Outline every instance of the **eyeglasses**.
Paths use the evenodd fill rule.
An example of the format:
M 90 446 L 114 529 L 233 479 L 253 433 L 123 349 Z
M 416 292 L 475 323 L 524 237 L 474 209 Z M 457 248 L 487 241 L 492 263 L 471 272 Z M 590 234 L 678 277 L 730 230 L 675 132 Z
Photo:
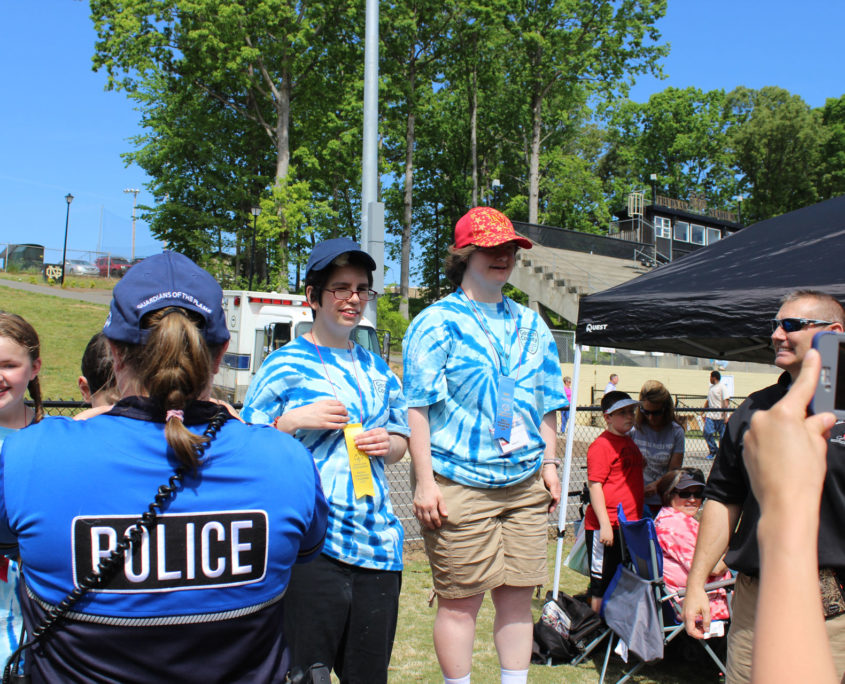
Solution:
M 326 289 L 325 291 L 330 292 L 336 300 L 343 301 L 347 301 L 351 299 L 353 295 L 358 295 L 359 301 L 368 301 L 376 299 L 378 297 L 378 293 L 374 290 L 370 289 L 364 290 L 353 290 L 346 288 L 341 288 L 337 289 Z
M 644 408 L 640 405 L 639 409 L 642 414 L 646 416 L 660 415 L 664 413 L 664 409 L 654 410 L 648 410 Z
M 781 326 L 787 334 L 799 331 L 808 326 L 818 326 L 831 325 L 831 322 L 822 320 L 801 318 L 787 318 L 779 319 L 775 318 L 771 320 L 773 334 Z
M 696 489 L 687 489 L 680 491 L 675 489 L 675 494 L 679 497 L 683 499 L 696 498 L 701 499 L 703 495 L 703 489 L 698 488 Z

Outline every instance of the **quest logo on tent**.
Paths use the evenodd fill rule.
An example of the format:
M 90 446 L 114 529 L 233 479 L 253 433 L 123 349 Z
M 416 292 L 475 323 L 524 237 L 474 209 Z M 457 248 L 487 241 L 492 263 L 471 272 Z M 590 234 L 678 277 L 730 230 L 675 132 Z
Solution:
M 601 331 L 607 328 L 608 324 L 587 324 L 586 328 L 586 332 L 589 333 L 595 331 Z

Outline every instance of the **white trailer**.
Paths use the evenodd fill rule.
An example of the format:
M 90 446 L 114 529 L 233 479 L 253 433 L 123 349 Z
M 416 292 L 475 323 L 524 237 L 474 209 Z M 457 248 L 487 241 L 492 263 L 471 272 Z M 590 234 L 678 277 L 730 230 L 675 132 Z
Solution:
M 268 354 L 311 329 L 313 321 L 313 313 L 304 296 L 283 293 L 234 290 L 224 290 L 223 306 L 230 335 L 230 341 L 219 370 L 213 380 L 213 386 L 219 396 L 233 403 L 241 403 L 254 375 Z M 353 340 L 376 355 L 381 353 L 375 327 L 365 318 L 352 334 Z

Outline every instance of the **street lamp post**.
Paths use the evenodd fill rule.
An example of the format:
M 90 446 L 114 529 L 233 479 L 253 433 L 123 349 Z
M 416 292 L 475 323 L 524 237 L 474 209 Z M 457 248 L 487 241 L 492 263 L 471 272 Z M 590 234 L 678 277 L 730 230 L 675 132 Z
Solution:
M 503 187 L 501 182 L 497 177 L 491 181 L 492 203 L 493 208 L 497 208 L 497 197 L 499 188 Z
M 651 173 L 650 178 L 652 189 L 652 206 L 656 206 L 657 203 L 656 198 L 656 182 L 658 178 L 657 173 Z
M 131 260 L 134 260 L 135 256 L 135 246 L 136 224 L 136 214 L 137 196 L 140 190 L 136 188 L 126 188 L 123 192 L 133 194 L 132 224 L 132 232 L 131 255 Z
M 66 224 L 65 228 L 63 252 L 61 270 L 61 278 L 60 283 L 63 288 L 66 264 L 66 253 L 69 222 L 69 208 L 74 198 L 72 194 L 68 193 L 65 198 L 67 204 L 66 217 Z
M 254 265 L 255 259 L 255 246 L 256 236 L 257 218 L 261 212 L 260 206 L 253 206 L 250 211 L 253 216 L 253 229 L 251 245 L 251 254 L 249 274 L 249 284 L 248 288 L 251 292 L 253 284 Z

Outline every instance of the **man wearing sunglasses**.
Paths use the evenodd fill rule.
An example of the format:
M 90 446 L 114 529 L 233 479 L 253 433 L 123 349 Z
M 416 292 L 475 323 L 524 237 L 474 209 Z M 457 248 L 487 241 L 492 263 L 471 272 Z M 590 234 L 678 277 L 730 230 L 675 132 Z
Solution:
M 812 345 L 813 335 L 824 330 L 842 332 L 845 327 L 845 310 L 833 297 L 817 291 L 799 290 L 786 295 L 773 322 L 771 338 L 775 354 L 775 365 L 784 370 L 776 384 L 751 394 L 730 418 L 704 492 L 707 500 L 703 513 L 684 606 L 684 616 L 687 633 L 701 639 L 709 629 L 710 613 L 709 601 L 703 589 L 706 579 L 724 552 L 727 565 L 738 573 L 732 608 L 732 620 L 728 638 L 727 684 L 750 681 L 754 623 L 759 582 L 760 559 L 756 531 L 760 513 L 759 506 L 751 491 L 743 459 L 743 439 L 755 411 L 769 409 L 786 394 L 793 378 L 797 378 L 805 355 Z M 840 588 L 845 576 L 845 466 L 844 424 L 833 427 L 828 445 L 828 469 L 820 506 L 819 554 L 820 580 L 827 598 L 825 607 L 827 631 L 840 679 L 845 673 L 845 599 Z

